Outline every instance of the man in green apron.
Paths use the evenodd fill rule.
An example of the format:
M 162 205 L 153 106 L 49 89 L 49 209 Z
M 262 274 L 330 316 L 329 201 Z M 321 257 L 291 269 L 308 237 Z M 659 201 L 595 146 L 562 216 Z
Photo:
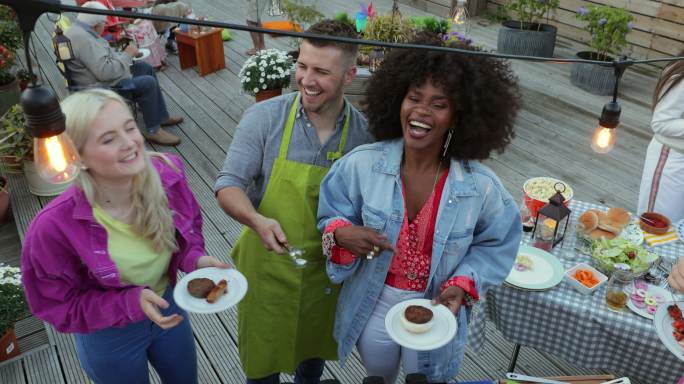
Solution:
M 238 307 L 240 358 L 248 383 L 279 383 L 279 372 L 295 373 L 295 383 L 319 383 L 325 360 L 336 360 L 336 344 L 332 335 L 338 288 L 330 282 L 325 272 L 325 259 L 322 253 L 321 236 L 316 227 L 316 216 L 320 183 L 334 161 L 357 146 L 372 141 L 365 118 L 343 97 L 343 86 L 350 84 L 356 74 L 356 46 L 319 40 L 304 39 L 301 45 L 295 76 L 299 91 L 258 103 L 244 113 L 215 186 L 219 204 L 227 213 L 245 226 L 232 254 L 237 268 L 248 278 L 249 288 L 247 294 Z M 307 32 L 346 37 L 357 37 L 352 27 L 338 21 L 326 20 L 313 25 Z M 306 268 L 297 269 L 284 251 L 285 244 L 305 249 Z

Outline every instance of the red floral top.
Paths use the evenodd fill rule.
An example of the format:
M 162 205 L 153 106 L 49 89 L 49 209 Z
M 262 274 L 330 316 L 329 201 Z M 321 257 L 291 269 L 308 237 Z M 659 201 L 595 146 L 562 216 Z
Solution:
M 408 221 L 408 214 L 406 209 L 395 250 L 385 282 L 386 284 L 399 289 L 415 291 L 426 291 L 431 265 L 433 239 L 439 205 L 448 174 L 448 169 L 445 169 L 428 199 L 412 221 Z M 441 291 L 450 286 L 460 286 L 475 301 L 479 299 L 473 280 L 465 276 L 457 276 L 441 284 Z M 333 244 L 329 252 L 331 261 L 337 264 L 351 264 L 354 260 L 354 256 L 350 251 Z M 338 228 L 353 225 L 345 220 L 338 219 L 331 222 L 325 229 L 324 233 L 334 232 Z M 405 198 L 405 187 L 401 190 Z

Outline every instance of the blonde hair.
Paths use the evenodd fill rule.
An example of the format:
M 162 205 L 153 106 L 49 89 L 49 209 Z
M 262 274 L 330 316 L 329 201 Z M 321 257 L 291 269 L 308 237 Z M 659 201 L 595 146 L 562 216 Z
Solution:
M 142 237 L 151 241 L 157 252 L 169 251 L 173 252 L 178 249 L 175 233 L 176 230 L 166 194 L 164 190 L 158 173 L 150 161 L 151 157 L 158 157 L 177 170 L 167 157 L 160 153 L 143 151 L 143 156 L 146 167 L 133 178 L 133 227 L 135 232 Z M 82 154 L 92 126 L 104 107 L 111 102 L 118 102 L 128 110 L 128 106 L 121 96 L 110 90 L 93 88 L 75 93 L 69 96 L 62 102 L 61 106 L 66 116 L 66 132 L 73 142 L 80 154 Z M 95 205 L 95 196 L 97 185 L 89 171 L 85 170 L 80 172 L 75 181 L 84 193 L 91 206 Z

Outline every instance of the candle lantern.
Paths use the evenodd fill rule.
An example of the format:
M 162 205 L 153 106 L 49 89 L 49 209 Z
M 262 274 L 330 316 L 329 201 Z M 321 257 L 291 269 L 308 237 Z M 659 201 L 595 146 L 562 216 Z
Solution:
M 384 52 L 382 48 L 376 47 L 370 52 L 369 57 L 369 69 L 371 72 L 375 72 L 380 66 L 384 58 Z
M 72 60 L 74 57 L 72 46 L 69 38 L 64 35 L 62 30 L 58 25 L 55 29 L 55 35 L 53 38 L 53 47 L 58 60 L 58 61 L 63 62 Z
M 571 210 L 564 205 L 565 198 L 562 193 L 566 190 L 565 184 L 559 182 L 554 185 L 556 193 L 550 198 L 548 203 L 538 210 L 532 236 L 534 246 L 549 251 L 564 240 L 570 218 Z

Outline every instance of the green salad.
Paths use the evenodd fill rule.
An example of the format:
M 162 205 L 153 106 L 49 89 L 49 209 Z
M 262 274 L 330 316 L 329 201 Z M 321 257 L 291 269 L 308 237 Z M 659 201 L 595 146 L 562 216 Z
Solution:
M 633 273 L 638 273 L 643 272 L 649 269 L 653 262 L 657 260 L 659 256 L 647 250 L 643 247 L 632 243 L 622 238 L 615 238 L 610 240 L 604 239 L 596 240 L 592 242 L 592 256 L 608 273 L 612 272 L 615 264 L 622 263 L 628 265 Z

